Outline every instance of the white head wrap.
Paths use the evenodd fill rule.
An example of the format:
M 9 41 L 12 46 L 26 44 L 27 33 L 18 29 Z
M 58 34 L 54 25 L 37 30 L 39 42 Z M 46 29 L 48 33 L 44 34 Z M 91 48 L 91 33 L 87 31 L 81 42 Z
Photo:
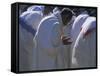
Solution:
M 44 10 L 44 6 L 42 5 L 43 6 L 35 5 L 34 6 L 30 6 L 27 10 L 28 11 L 43 11 Z

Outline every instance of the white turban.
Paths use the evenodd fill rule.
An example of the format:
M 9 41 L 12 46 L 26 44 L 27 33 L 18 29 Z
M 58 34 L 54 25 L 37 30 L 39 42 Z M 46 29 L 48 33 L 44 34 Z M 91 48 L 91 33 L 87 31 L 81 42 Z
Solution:
M 42 5 L 43 6 L 36 5 L 32 5 L 34 6 L 30 6 L 27 10 L 28 11 L 43 11 L 44 10 L 44 6 Z

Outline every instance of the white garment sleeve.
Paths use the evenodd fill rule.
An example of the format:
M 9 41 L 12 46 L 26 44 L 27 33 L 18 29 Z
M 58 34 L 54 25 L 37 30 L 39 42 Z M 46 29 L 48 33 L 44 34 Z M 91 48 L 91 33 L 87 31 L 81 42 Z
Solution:
M 50 40 L 51 38 L 51 43 L 53 48 L 51 49 L 53 50 L 48 53 L 53 57 L 54 57 L 58 54 L 60 50 L 62 50 L 63 47 L 61 41 L 61 37 L 60 39 L 61 35 L 61 34 L 60 30 L 61 32 L 60 28 L 61 30 L 59 23 L 60 22 L 56 22 L 55 24 L 54 22 L 54 26 L 51 33 L 51 37 Z
M 61 32 L 60 28 L 61 30 L 59 23 L 60 22 L 56 22 L 55 24 L 54 22 L 54 28 L 53 28 L 52 32 L 51 41 L 54 48 L 55 46 L 55 48 L 61 45 Z

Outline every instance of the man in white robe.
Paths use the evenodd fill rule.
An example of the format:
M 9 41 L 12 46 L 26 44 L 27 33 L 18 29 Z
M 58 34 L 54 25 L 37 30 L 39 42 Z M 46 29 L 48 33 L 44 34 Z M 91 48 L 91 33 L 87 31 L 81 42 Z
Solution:
M 65 63 L 64 61 L 65 65 L 65 68 L 70 68 L 71 66 L 71 59 L 72 61 L 71 56 L 72 52 L 71 51 L 71 44 L 67 44 L 69 45 L 64 45 L 64 53 Z M 71 33 L 71 29 L 74 21 L 76 17 L 75 17 L 73 13 L 73 16 L 71 20 L 67 25 L 67 26 L 64 27 L 64 37 L 65 35 L 68 39 L 69 37 L 69 39 L 72 43 Z
M 72 17 L 72 15 L 71 11 L 67 11 L 67 10 L 63 10 L 61 14 L 60 12 L 61 15 L 59 15 L 59 13 L 57 14 L 53 14 L 45 17 L 45 19 L 44 17 L 40 23 L 39 28 L 38 26 L 38 30 L 34 39 L 36 42 L 36 48 L 37 50 L 35 51 L 36 59 L 36 70 L 41 70 L 56 69 L 61 69 L 61 68 L 63 69 L 64 67 L 62 54 L 60 53 L 63 53 L 63 46 L 61 38 L 63 25 L 65 24 L 67 23 L 65 22 L 69 22 L 65 20 L 69 20 L 70 22 L 70 18 Z M 67 16 L 66 11 L 68 12 L 68 14 Z
M 63 59 L 64 68 L 70 68 L 71 60 L 71 56 L 70 58 L 71 54 L 70 56 L 71 52 L 71 49 L 70 51 L 71 44 L 66 44 L 68 45 L 63 45 L 64 51 L 62 52 L 61 50 Z M 63 31 L 64 37 L 71 38 L 71 34 L 70 31 L 71 33 L 71 28 L 74 21 L 76 17 L 75 16 L 73 11 L 72 10 L 73 15 L 72 19 L 68 22 L 67 26 L 65 26 L 63 30 L 65 31 Z M 63 8 L 58 9 L 60 8 L 56 7 L 53 11 L 53 13 L 57 14 L 55 13 L 60 12 L 62 11 L 59 11 Z M 66 8 L 67 9 L 71 11 L 70 9 Z M 69 39 L 70 41 L 72 40 L 70 39 Z
M 89 15 L 85 13 L 83 13 L 81 14 L 76 17 L 72 26 L 71 33 L 71 38 L 73 42 L 72 41 L 71 48 L 72 52 L 74 51 L 72 50 L 76 40 L 81 30 L 83 24 L 88 17 Z M 76 62 L 74 58 L 73 57 L 72 62 L 74 64 L 71 64 L 73 68 L 75 62 L 76 65 Z M 72 54 L 72 56 L 73 56 L 73 55 Z
M 76 40 L 75 44 L 73 48 L 74 55 L 73 56 L 76 60 L 76 64 L 77 62 L 76 67 L 77 68 L 84 68 L 88 67 L 86 68 L 91 67 L 96 67 L 96 18 L 94 17 L 88 17 L 82 26 L 83 26 L 81 31 L 78 36 L 78 38 Z
M 33 50 L 34 46 L 33 39 L 35 35 L 37 28 L 38 25 L 43 16 L 41 12 L 37 11 L 33 10 L 35 11 L 26 11 L 21 14 L 19 18 L 19 70 L 24 71 L 30 71 L 34 69 L 33 56 L 34 58 L 33 54 Z

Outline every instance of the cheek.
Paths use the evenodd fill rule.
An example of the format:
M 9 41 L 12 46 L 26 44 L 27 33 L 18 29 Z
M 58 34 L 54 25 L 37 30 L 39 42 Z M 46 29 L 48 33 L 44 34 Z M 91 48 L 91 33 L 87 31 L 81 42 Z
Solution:
M 68 22 L 66 18 L 65 20 L 66 24 Z
M 69 23 L 68 22 L 67 18 L 66 20 L 65 18 L 65 24 Z
M 64 24 L 66 22 L 66 18 L 63 18 Z
M 64 18 L 65 22 L 67 22 L 69 20 L 66 18 Z

